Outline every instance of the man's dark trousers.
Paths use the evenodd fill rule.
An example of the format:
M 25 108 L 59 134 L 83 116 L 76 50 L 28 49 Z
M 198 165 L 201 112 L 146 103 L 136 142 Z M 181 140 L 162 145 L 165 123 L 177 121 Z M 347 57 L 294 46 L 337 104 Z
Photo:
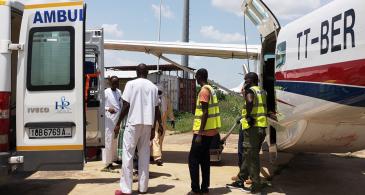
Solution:
M 240 168 L 243 162 L 243 145 L 244 133 L 242 129 L 242 127 L 240 127 L 238 141 L 238 167 Z
M 210 178 L 210 155 L 209 151 L 211 142 L 213 137 L 209 136 L 202 136 L 201 143 L 196 143 L 195 140 L 198 134 L 194 134 L 192 141 L 192 143 L 189 155 L 189 167 L 191 182 L 191 187 L 193 192 L 200 193 L 205 193 L 209 192 Z M 200 166 L 202 174 L 202 183 L 200 187 L 199 178 L 199 166 Z

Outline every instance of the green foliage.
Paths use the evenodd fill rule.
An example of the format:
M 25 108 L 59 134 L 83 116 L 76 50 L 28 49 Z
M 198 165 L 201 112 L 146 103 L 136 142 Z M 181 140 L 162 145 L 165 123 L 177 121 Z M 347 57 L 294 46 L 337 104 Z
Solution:
M 226 99 L 219 101 L 220 112 L 222 125 L 220 132 L 226 132 L 233 126 L 236 121 L 236 118 L 241 115 L 242 103 L 242 98 L 230 95 L 224 95 Z M 188 132 L 192 130 L 194 116 L 192 113 L 188 113 L 184 112 L 185 113 L 175 113 L 175 118 L 176 118 L 175 122 L 176 126 L 175 125 L 175 130 L 177 133 Z M 235 131 L 236 132 L 238 132 L 238 126 Z
M 226 93 L 225 95 L 223 91 L 218 89 L 219 88 L 213 85 L 212 87 L 215 89 L 217 97 L 219 101 L 222 101 L 226 99 Z
M 216 92 L 217 97 L 219 101 L 222 101 L 226 99 L 226 93 L 225 95 L 223 91 L 218 89 L 219 88 L 213 85 L 212 86 L 213 88 Z M 196 89 L 196 95 L 198 95 L 201 89 L 201 86 L 197 86 Z
M 231 95 L 226 95 L 226 99 L 224 100 L 219 102 L 220 111 L 221 117 L 222 126 L 220 130 L 220 132 L 226 132 L 233 126 L 236 121 L 236 118 L 240 116 L 243 104 L 242 102 L 243 99 L 239 97 Z M 238 132 L 238 127 L 237 127 L 235 132 Z
M 179 133 L 188 132 L 192 130 L 193 124 L 194 116 L 192 113 L 186 112 L 176 112 L 175 114 L 174 112 L 175 120 L 175 130 L 174 128 L 175 133 Z M 170 125 L 169 128 L 169 129 L 173 129 Z

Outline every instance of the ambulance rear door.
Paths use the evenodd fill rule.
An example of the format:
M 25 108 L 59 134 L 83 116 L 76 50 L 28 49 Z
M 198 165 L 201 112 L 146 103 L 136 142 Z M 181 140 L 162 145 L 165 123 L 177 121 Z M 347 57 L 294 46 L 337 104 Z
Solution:
M 16 109 L 17 119 L 16 125 L 17 133 L 17 156 L 24 156 L 24 163 L 22 167 L 24 171 L 49 170 L 78 170 L 83 168 L 84 160 L 85 130 L 84 80 L 83 73 L 84 55 L 85 9 L 83 1 L 77 2 L 53 3 L 46 4 L 25 5 L 19 43 L 24 45 L 24 49 L 19 52 L 19 60 L 17 78 L 17 105 Z

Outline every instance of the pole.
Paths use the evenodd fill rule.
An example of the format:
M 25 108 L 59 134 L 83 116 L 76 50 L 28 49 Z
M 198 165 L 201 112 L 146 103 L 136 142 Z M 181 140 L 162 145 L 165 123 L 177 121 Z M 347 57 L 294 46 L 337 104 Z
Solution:
M 160 0 L 159 14 L 159 18 L 158 31 L 158 40 L 160 43 L 161 33 L 161 20 L 162 4 L 162 0 Z M 158 58 L 157 63 L 157 82 L 158 84 L 160 80 L 159 76 L 160 78 L 159 68 L 160 62 L 160 58 Z
M 190 1 L 188 0 L 184 0 L 184 6 L 183 19 L 183 23 L 182 42 L 189 42 L 189 7 Z M 181 64 L 184 66 L 188 67 L 189 65 L 189 58 L 187 55 L 183 55 L 182 58 Z M 189 78 L 189 74 L 185 72 L 183 74 L 184 79 L 185 78 Z

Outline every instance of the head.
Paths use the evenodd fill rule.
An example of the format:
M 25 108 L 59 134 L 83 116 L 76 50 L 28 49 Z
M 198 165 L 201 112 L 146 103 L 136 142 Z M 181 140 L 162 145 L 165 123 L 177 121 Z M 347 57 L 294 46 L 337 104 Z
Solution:
M 118 88 L 119 84 L 119 80 L 117 76 L 112 76 L 109 80 L 111 89 L 114 91 Z
M 136 74 L 137 72 L 137 77 L 140 78 L 147 78 L 148 72 L 148 70 L 146 64 L 142 63 L 137 66 Z
M 244 78 L 245 80 L 244 88 L 247 89 L 253 86 L 257 86 L 258 84 L 258 76 L 257 74 L 253 72 L 250 72 L 246 74 Z
M 207 83 L 208 75 L 208 71 L 206 69 L 202 68 L 198 70 L 195 75 L 196 80 L 198 84 L 202 86 L 203 85 Z

